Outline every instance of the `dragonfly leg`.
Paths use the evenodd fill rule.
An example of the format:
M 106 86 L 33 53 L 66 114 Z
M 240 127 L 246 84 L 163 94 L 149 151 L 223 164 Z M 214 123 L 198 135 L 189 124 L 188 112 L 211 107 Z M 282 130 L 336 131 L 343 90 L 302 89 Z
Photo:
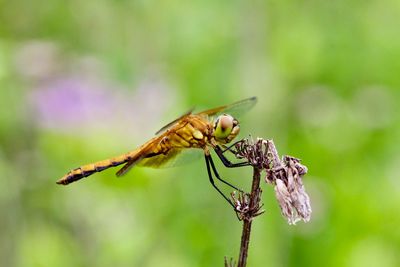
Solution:
M 210 166 L 210 162 L 211 156 L 209 155 L 205 155 L 205 158 L 209 180 L 212 185 L 223 197 L 234 209 L 236 209 L 235 205 L 232 202 L 215 184 L 211 170 Z M 212 160 L 211 161 L 212 163 Z M 218 176 L 217 177 L 218 179 Z
M 225 184 L 238 191 L 242 192 L 244 191 L 240 189 L 228 182 L 222 179 L 219 174 L 212 159 L 211 155 L 208 155 L 209 158 L 209 162 L 215 175 L 217 179 Z
M 226 151 L 230 151 L 231 153 L 236 154 L 236 151 L 233 149 L 232 148 L 237 144 L 243 141 L 241 140 L 239 140 L 228 146 L 222 145 L 223 148 L 222 153 L 225 153 Z
M 218 146 L 217 146 L 213 148 L 215 149 L 214 150 L 224 165 L 229 168 L 242 167 L 251 165 L 250 164 L 250 163 L 246 161 L 245 162 L 233 163 L 228 159 L 226 157 L 223 152 L 230 151 L 229 148 L 229 146 L 227 149 L 223 150 Z M 233 153 L 232 150 L 231 152 Z

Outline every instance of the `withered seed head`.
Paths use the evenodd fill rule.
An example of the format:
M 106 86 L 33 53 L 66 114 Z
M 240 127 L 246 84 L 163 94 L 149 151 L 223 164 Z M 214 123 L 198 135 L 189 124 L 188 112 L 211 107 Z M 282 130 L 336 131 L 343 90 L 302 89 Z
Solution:
M 307 173 L 307 167 L 301 164 L 299 159 L 289 156 L 284 156 L 281 160 L 272 140 L 265 140 L 258 137 L 255 143 L 253 140 L 243 139 L 235 145 L 236 151 L 236 157 L 240 159 L 247 159 L 252 166 L 266 171 L 265 181 L 269 184 L 274 185 L 275 194 L 281 209 L 282 215 L 287 218 L 289 224 L 294 224 L 300 220 L 308 222 L 312 213 L 309 196 L 305 191 L 302 181 L 302 177 Z M 243 207 L 246 206 L 246 202 L 242 203 L 239 195 L 238 202 L 238 213 L 245 214 Z M 235 201 L 234 195 L 232 198 Z

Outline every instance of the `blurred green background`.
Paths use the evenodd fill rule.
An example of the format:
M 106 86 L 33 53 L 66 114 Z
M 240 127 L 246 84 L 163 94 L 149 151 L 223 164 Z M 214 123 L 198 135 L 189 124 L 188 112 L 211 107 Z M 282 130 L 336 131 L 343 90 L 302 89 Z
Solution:
M 203 109 L 233 102 L 253 95 L 258 96 L 258 104 L 241 120 L 241 134 L 274 139 L 280 153 L 299 157 L 310 168 L 304 182 L 312 202 L 313 212 L 311 222 L 289 226 L 281 215 L 271 187 L 264 184 L 263 200 L 266 213 L 254 222 L 249 255 L 249 266 L 400 266 L 400 179 L 399 121 L 400 81 L 400 2 L 395 0 L 373 1 L 136 1 L 132 0 L 108 1 L 2 1 L 0 7 L 0 266 L 223 266 L 224 256 L 237 258 L 242 228 L 231 209 L 209 184 L 203 159 L 186 166 L 159 170 L 136 168 L 119 180 L 114 175 L 116 169 L 108 170 L 66 187 L 56 186 L 55 181 L 74 167 L 127 152 L 153 136 L 158 129 L 193 106 Z M 226 169 L 218 164 L 222 176 L 234 183 L 248 189 L 251 182 L 251 169 Z

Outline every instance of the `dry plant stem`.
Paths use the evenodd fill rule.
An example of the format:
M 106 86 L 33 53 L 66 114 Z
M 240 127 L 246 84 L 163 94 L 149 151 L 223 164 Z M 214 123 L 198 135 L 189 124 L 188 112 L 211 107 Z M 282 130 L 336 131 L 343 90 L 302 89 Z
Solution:
M 243 224 L 241 242 L 239 257 L 238 263 L 237 267 L 245 267 L 247 262 L 248 250 L 250 239 L 251 230 L 252 222 L 254 217 L 243 218 Z M 259 206 L 259 202 L 260 200 L 259 196 L 260 188 L 260 178 L 261 170 L 253 166 L 253 176 L 252 187 L 250 195 L 250 207 L 255 207 Z

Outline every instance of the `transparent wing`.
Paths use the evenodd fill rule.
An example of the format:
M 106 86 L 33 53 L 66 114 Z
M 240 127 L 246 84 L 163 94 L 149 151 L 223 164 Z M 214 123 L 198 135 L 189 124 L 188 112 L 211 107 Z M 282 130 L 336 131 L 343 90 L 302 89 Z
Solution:
M 203 115 L 214 116 L 224 113 L 229 114 L 236 118 L 238 118 L 252 108 L 257 102 L 257 98 L 255 97 L 251 97 L 228 105 L 222 106 L 204 111 L 198 113 L 199 115 Z
M 200 149 L 182 149 L 172 148 L 166 155 L 162 154 L 148 158 L 144 157 L 138 159 L 134 161 L 131 161 L 127 163 L 117 172 L 116 176 L 121 176 L 127 173 L 132 167 L 137 166 L 156 168 L 166 168 L 185 165 L 193 162 L 200 159 L 205 153 Z
M 196 113 L 200 115 L 215 116 L 224 113 L 230 114 L 231 115 L 236 118 L 238 118 L 252 108 L 257 102 L 257 98 L 256 97 L 253 97 L 246 99 L 227 105 L 222 106 L 204 111 L 198 113 Z M 192 108 L 178 118 L 169 123 L 156 132 L 156 135 L 162 134 L 164 132 L 179 121 L 181 120 L 192 113 L 194 109 Z
M 136 165 L 141 166 L 155 168 L 166 168 L 185 165 L 193 162 L 200 159 L 204 154 L 203 150 L 199 149 L 180 149 L 172 148 L 166 155 L 162 154 L 155 156 L 143 159 Z
M 191 109 L 182 115 L 178 118 L 169 123 L 161 128 L 161 129 L 156 132 L 155 134 L 158 135 L 162 133 L 168 129 L 180 120 L 189 115 L 192 114 L 193 108 Z
M 139 158 L 135 160 L 132 160 L 128 162 L 119 170 L 118 171 L 116 174 L 118 177 L 123 175 L 127 173 L 132 167 L 136 166 L 138 162 L 141 162 L 139 161 L 143 158 Z

